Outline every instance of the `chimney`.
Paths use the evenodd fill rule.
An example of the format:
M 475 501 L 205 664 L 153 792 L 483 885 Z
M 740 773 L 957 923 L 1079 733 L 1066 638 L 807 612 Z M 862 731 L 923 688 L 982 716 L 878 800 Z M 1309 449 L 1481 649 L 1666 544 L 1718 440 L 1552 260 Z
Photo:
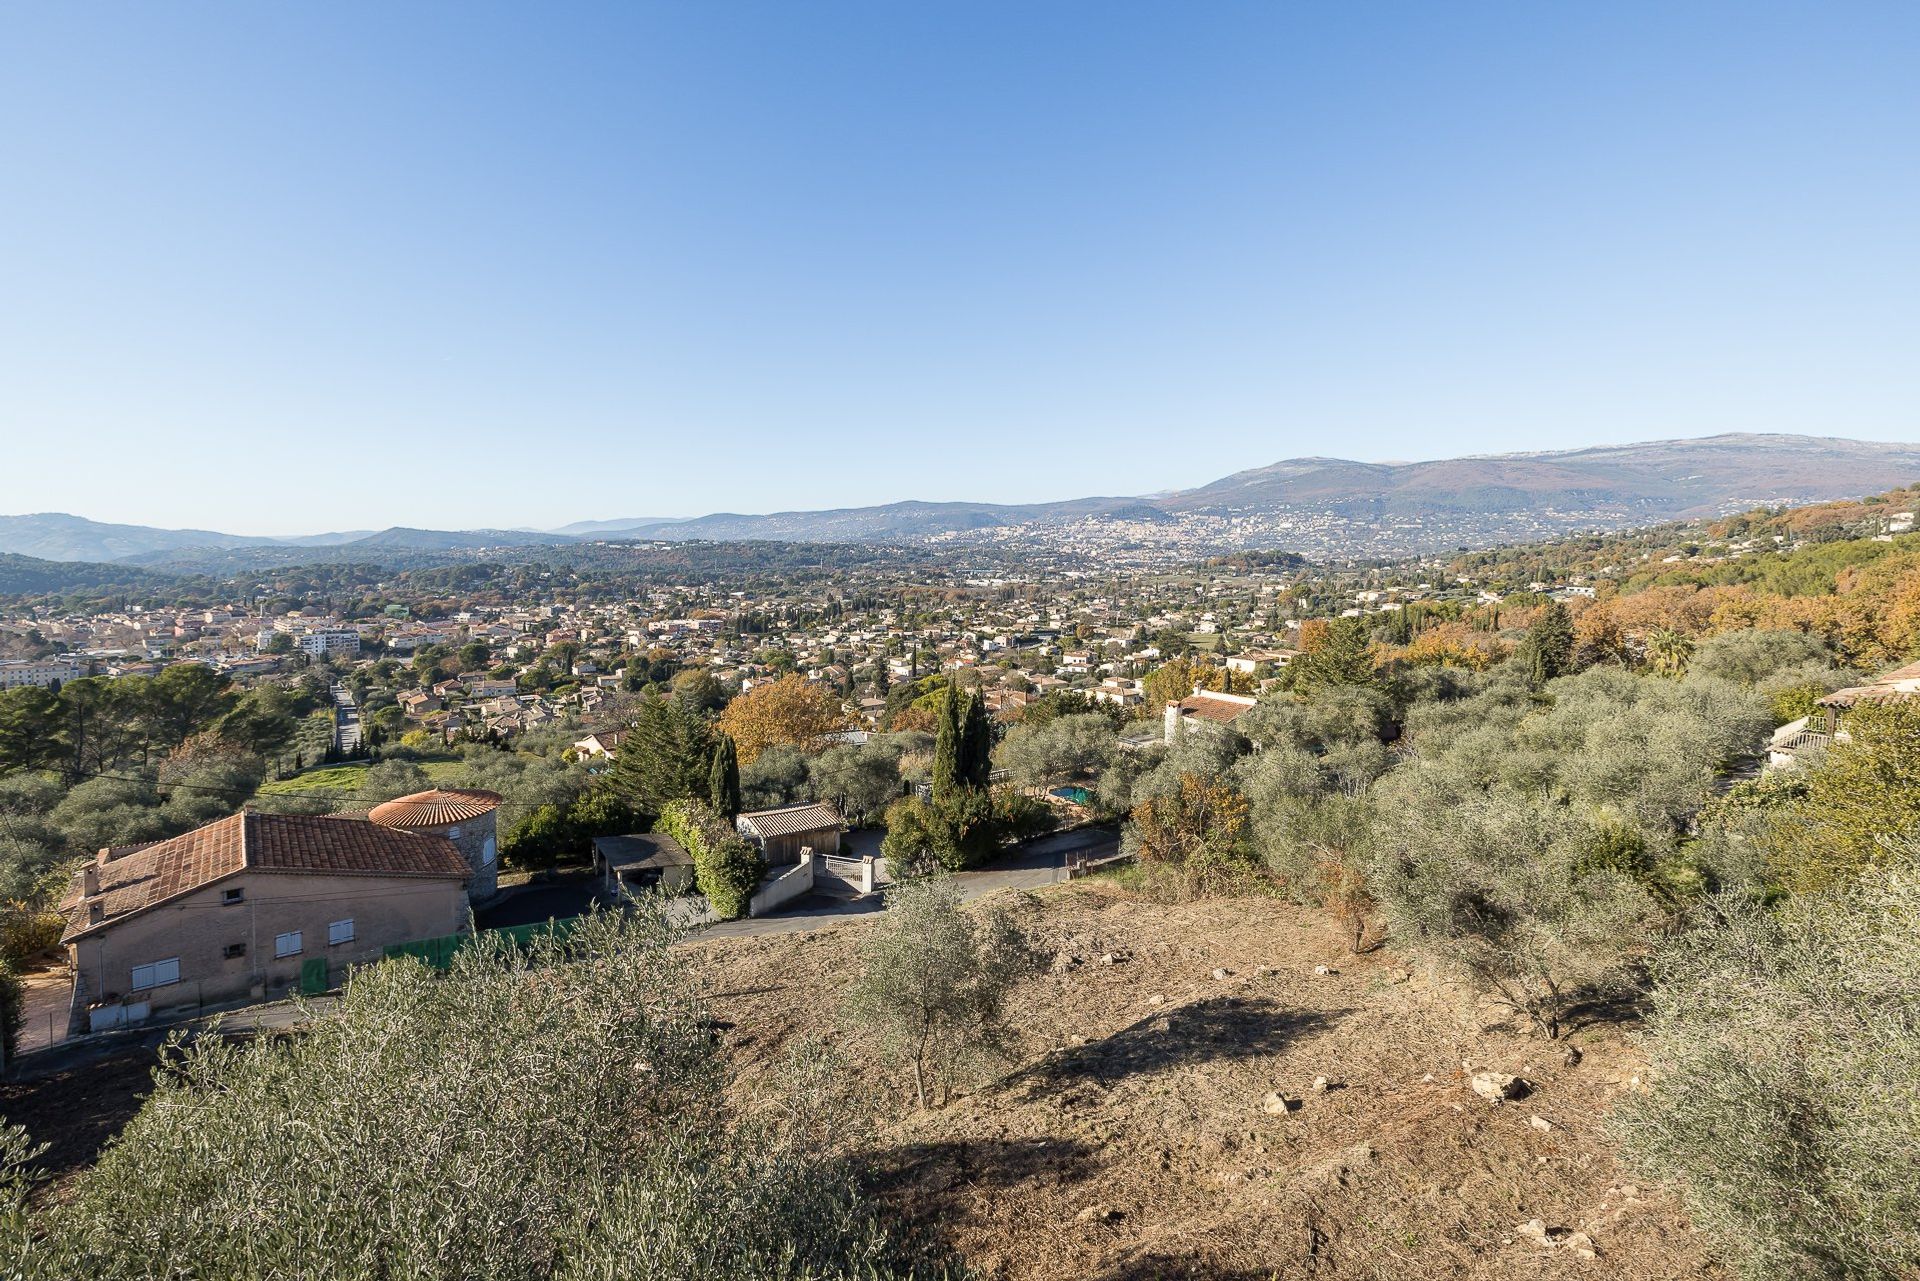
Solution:
M 91 860 L 84 865 L 82 872 L 83 883 L 82 887 L 83 897 L 90 898 L 100 893 L 100 885 L 99 860 Z

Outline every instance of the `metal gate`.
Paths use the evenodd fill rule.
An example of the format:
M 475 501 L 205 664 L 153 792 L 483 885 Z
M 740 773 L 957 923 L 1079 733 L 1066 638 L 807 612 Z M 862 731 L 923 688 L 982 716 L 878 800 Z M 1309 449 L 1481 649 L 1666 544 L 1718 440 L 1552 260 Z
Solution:
M 826 856 L 815 860 L 814 892 L 831 897 L 848 898 L 858 897 L 864 892 L 865 864 L 863 859 L 834 856 Z

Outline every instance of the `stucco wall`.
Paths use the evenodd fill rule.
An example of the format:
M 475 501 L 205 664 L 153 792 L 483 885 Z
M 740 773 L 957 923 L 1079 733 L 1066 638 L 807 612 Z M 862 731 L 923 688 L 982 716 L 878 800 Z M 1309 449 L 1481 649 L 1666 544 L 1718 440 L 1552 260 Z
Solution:
M 324 956 L 335 983 L 346 966 L 379 959 L 387 945 L 459 932 L 467 923 L 466 897 L 460 882 L 448 879 L 276 873 L 250 869 L 129 919 L 73 944 L 74 962 L 89 1002 L 132 996 L 132 967 L 178 956 L 180 981 L 139 993 L 158 1009 L 243 998 L 262 983 L 269 993 L 297 984 L 302 962 Z M 274 956 L 278 934 L 300 930 L 302 952 L 282 959 Z M 355 924 L 352 942 L 328 945 L 329 924 L 349 917 Z M 225 958 L 224 949 L 235 942 L 247 945 L 244 957 Z M 242 888 L 242 902 L 223 904 L 224 890 Z
M 497 890 L 498 868 L 498 852 L 495 809 L 474 819 L 441 827 L 408 828 L 416 833 L 444 835 L 459 849 L 474 872 L 467 892 L 473 902 L 482 902 L 493 897 Z

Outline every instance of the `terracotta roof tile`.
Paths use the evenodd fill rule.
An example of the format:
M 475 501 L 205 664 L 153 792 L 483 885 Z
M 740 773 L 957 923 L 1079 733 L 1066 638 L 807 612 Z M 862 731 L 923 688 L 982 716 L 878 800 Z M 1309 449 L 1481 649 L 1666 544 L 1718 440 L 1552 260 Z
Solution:
M 390 800 L 374 807 L 366 816 L 374 823 L 393 828 L 413 828 L 436 827 L 469 820 L 496 809 L 504 799 L 500 794 L 480 789 L 433 789 Z
M 1223 724 L 1232 722 L 1253 706 L 1252 700 L 1203 692 L 1180 700 L 1177 705 L 1181 714 Z

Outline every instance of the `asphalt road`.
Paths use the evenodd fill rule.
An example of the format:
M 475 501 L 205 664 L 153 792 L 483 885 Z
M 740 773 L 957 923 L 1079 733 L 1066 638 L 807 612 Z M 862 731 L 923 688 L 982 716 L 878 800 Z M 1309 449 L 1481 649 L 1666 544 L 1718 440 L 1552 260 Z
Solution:
M 992 866 L 954 875 L 964 902 L 1004 889 L 1029 890 L 1066 880 L 1069 855 L 1080 854 L 1097 859 L 1118 852 L 1119 836 L 1116 826 L 1100 826 L 1043 836 L 1018 848 Z M 759 936 L 828 928 L 885 911 L 884 893 L 848 900 L 815 895 L 799 900 L 793 908 L 761 917 L 718 923 L 693 932 L 698 939 Z M 868 854 L 857 832 L 848 844 L 852 854 Z

